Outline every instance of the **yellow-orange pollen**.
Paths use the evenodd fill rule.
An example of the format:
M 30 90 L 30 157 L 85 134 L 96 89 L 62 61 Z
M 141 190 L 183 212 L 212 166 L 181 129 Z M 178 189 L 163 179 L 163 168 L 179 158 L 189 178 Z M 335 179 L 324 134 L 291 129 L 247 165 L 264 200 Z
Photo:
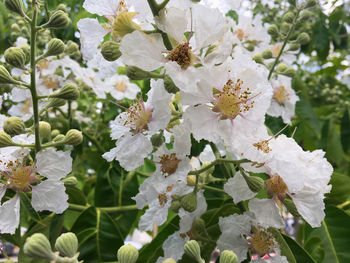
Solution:
M 126 86 L 124 82 L 122 81 L 118 81 L 120 82 L 117 82 L 116 86 L 115 86 L 118 91 L 124 92 L 126 90 Z
M 264 153 L 268 153 L 272 150 L 271 149 L 269 146 L 269 142 L 268 140 L 264 140 L 257 143 L 254 143 L 253 146 L 257 148 L 259 150 L 263 151 Z
M 158 199 L 160 206 L 161 207 L 162 207 L 167 203 L 168 199 L 167 194 L 165 194 L 172 191 L 172 190 L 174 186 L 175 185 L 169 185 L 171 186 L 167 186 L 166 191 L 167 192 L 158 195 Z
M 224 86 L 222 91 L 214 90 L 218 92 L 216 94 L 214 91 L 214 97 L 216 101 L 214 102 L 214 106 L 212 109 L 215 113 L 220 113 L 220 119 L 233 119 L 237 117 L 241 113 L 247 112 L 254 106 L 254 102 L 249 97 L 250 93 L 249 88 L 244 89 L 242 88 L 243 82 L 239 78 L 235 84 L 232 80 L 228 80 Z
M 273 97 L 279 104 L 283 104 L 289 100 L 290 98 L 290 93 L 289 95 L 288 91 L 285 86 L 282 85 L 275 89 L 274 88 L 274 93 Z
M 170 52 L 167 56 L 166 59 L 173 61 L 174 61 L 179 65 L 180 65 L 182 69 L 186 69 L 190 66 L 192 62 L 191 55 L 191 50 L 192 48 L 187 41 L 184 43 L 180 44 L 177 46 L 172 50 Z
M 150 121 L 152 117 L 152 111 L 146 109 L 144 104 L 143 101 L 136 101 L 135 103 L 131 105 L 127 111 L 127 119 L 124 124 L 125 125 L 129 125 L 136 131 L 141 132 L 148 129 L 148 124 Z
M 251 236 L 249 239 L 249 241 L 254 250 L 260 255 L 266 255 L 264 254 L 269 253 L 273 252 L 274 244 L 274 242 L 273 235 L 264 228 L 260 226 L 256 227 L 253 227 Z
M 180 162 L 180 160 L 175 156 L 177 155 L 173 153 L 169 155 L 163 155 L 160 157 L 161 171 L 162 173 L 166 175 L 170 175 L 176 172 L 178 165 Z
M 43 76 L 42 79 L 43 77 L 43 82 L 46 88 L 55 90 L 59 88 L 59 81 L 52 78 L 53 77 L 47 76 Z
M 237 36 L 240 41 L 241 41 L 243 40 L 245 36 L 245 32 L 240 28 L 236 29 L 238 30 L 235 30 L 234 34 Z
M 283 199 L 288 191 L 288 187 L 287 186 L 281 177 L 277 174 L 275 174 L 268 180 L 265 183 L 268 189 L 268 194 L 271 195 L 277 195 L 278 197 Z

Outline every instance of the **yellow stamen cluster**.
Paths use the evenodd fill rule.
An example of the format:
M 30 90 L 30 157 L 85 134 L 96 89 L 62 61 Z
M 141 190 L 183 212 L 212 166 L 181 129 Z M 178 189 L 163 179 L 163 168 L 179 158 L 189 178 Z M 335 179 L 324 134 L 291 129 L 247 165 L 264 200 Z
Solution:
M 260 226 L 256 227 L 253 227 L 252 232 L 252 234 L 249 240 L 250 243 L 255 251 L 256 252 L 260 255 L 266 255 L 264 254 L 269 253 L 273 252 L 273 249 L 275 244 L 274 240 L 273 235 L 264 228 Z
M 131 105 L 127 112 L 127 119 L 124 124 L 125 125 L 129 125 L 134 129 L 139 132 L 141 132 L 148 129 L 148 124 L 152 117 L 152 113 L 151 111 L 146 109 L 144 104 L 143 101 L 136 101 L 135 103 Z
M 241 42 L 243 40 L 245 36 L 245 32 L 240 28 L 236 29 L 234 33 L 238 38 Z
M 216 100 L 212 109 L 213 111 L 221 114 L 220 119 L 229 119 L 233 120 L 240 114 L 248 111 L 254 107 L 254 102 L 249 97 L 250 93 L 249 88 L 243 89 L 242 84 L 243 86 L 243 82 L 239 78 L 235 84 L 232 80 L 228 80 L 224 86 L 222 91 L 214 94 L 214 97 Z
M 273 195 L 277 195 L 280 199 L 284 199 L 285 195 L 288 191 L 288 187 L 287 186 L 281 177 L 277 174 L 275 174 L 268 180 L 265 183 L 268 189 L 268 194 Z
M 162 207 L 168 202 L 168 198 L 166 193 L 171 192 L 174 186 L 175 185 L 171 185 L 166 188 L 166 192 L 158 195 L 158 199 L 160 206 L 161 207 Z
M 46 88 L 55 90 L 59 88 L 59 82 L 56 78 L 56 80 L 49 76 L 44 76 L 42 77 L 43 81 L 43 82 Z
M 272 150 L 271 149 L 269 146 L 269 142 L 268 140 L 264 140 L 253 144 L 253 146 L 257 148 L 259 150 L 263 151 L 264 153 L 268 153 Z
M 167 55 L 166 59 L 173 61 L 174 61 L 179 65 L 180 65 L 182 69 L 187 69 L 192 63 L 192 59 L 191 50 L 192 48 L 187 41 L 184 43 L 180 44 L 176 47 Z
M 124 92 L 126 90 L 126 86 L 124 82 L 123 81 L 119 81 L 119 83 L 118 81 L 115 87 L 118 91 Z
M 124 11 L 119 14 L 116 19 L 114 19 L 112 27 L 113 28 L 112 33 L 113 37 L 116 39 L 119 37 L 123 37 L 128 34 L 131 33 L 136 30 L 140 29 L 139 25 L 132 21 L 133 17 L 137 15 L 139 13 L 135 12 L 130 12 Z
M 177 155 L 173 153 L 170 155 L 162 155 L 160 158 L 161 168 L 161 172 L 166 175 L 170 175 L 176 172 L 178 165 L 180 162 L 180 160 L 175 156 Z
M 289 95 L 288 91 L 285 86 L 281 85 L 281 86 L 275 89 L 274 90 L 273 98 L 280 104 L 283 104 L 290 99 L 290 93 Z
M 24 114 L 30 114 L 30 110 L 32 107 L 32 103 L 30 98 L 27 98 L 25 102 L 24 102 L 20 108 L 20 111 Z
M 273 57 L 277 57 L 281 50 L 282 46 L 281 44 L 275 44 L 277 45 L 273 45 L 271 48 L 271 52 L 272 50 Z

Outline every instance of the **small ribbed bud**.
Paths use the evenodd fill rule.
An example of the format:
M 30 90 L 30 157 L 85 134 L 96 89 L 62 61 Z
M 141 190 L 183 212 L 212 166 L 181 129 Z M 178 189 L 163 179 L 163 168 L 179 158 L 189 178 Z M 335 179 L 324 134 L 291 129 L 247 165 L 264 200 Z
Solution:
M 51 134 L 51 138 L 54 138 L 60 134 L 60 131 L 56 129 L 52 130 Z
M 139 254 L 137 249 L 131 245 L 129 244 L 128 244 L 119 248 L 117 255 L 118 259 L 118 263 L 134 263 L 137 261 Z
M 5 67 L 1 65 L 0 66 L 0 84 L 14 84 L 16 82 L 12 77 Z
M 119 48 L 120 48 L 120 46 L 117 42 L 110 40 L 105 42 L 104 42 L 101 48 L 101 53 L 106 60 L 109 61 L 114 61 L 118 59 L 122 54 Z
M 263 58 L 261 54 L 259 53 L 258 53 L 253 56 L 253 60 L 257 63 L 262 64 L 264 64 Z
M 79 98 L 80 94 L 79 89 L 76 85 L 72 83 L 69 83 L 65 85 L 60 89 L 56 91 L 50 95 L 50 98 L 58 98 L 68 100 L 75 100 Z
M 6 50 L 4 54 L 4 59 L 5 57 L 6 62 L 14 67 L 19 68 L 24 68 L 24 67 L 26 60 L 26 56 L 22 49 L 17 47 L 11 47 Z
M 289 11 L 289 13 L 288 11 L 285 15 L 284 13 L 283 20 L 284 21 L 288 23 L 292 23 L 294 19 L 295 16 L 294 13 Z
M 181 208 L 181 204 L 179 200 L 173 200 L 171 204 L 170 209 L 171 210 L 175 213 L 178 213 L 180 208 Z
M 163 132 L 161 132 L 158 134 L 159 133 L 152 135 L 150 140 L 153 146 L 155 147 L 159 147 L 163 144 L 164 140 L 163 136 Z
M 126 66 L 126 75 L 132 80 L 141 80 L 148 79 L 152 77 L 152 74 L 149 72 L 143 70 L 135 66 Z
M 46 236 L 40 233 L 36 233 L 31 236 L 31 237 L 27 238 L 23 248 L 24 252 L 24 254 L 31 258 L 42 259 L 54 260 L 55 259 L 55 255 L 52 251 L 50 243 Z
M 66 47 L 65 52 L 68 54 L 72 54 L 79 51 L 79 45 L 76 43 L 72 41 L 68 41 Z
M 22 0 L 5 0 L 5 4 L 6 8 L 13 12 L 14 12 L 20 15 L 20 16 L 24 16 L 23 5 L 23 4 Z
M 46 108 L 47 108 L 47 109 L 52 107 L 52 108 L 64 106 L 66 104 L 66 100 L 58 98 L 53 98 L 51 99 L 50 99 L 48 104 L 44 107 Z
M 12 140 L 11 136 L 7 134 L 7 133 L 2 130 L 0 130 L 0 148 L 11 146 L 15 145 L 14 144 L 14 142 Z
M 83 141 L 83 137 L 82 132 L 75 129 L 70 129 L 66 134 L 64 141 L 64 143 L 69 145 L 76 146 L 82 143 Z
M 262 56 L 264 59 L 268 59 L 272 58 L 273 55 L 271 50 L 269 49 L 267 49 L 262 52 Z
M 189 256 L 194 259 L 198 262 L 204 262 L 202 263 L 206 262 L 201 258 L 201 254 L 200 247 L 197 241 L 195 240 L 191 240 L 186 242 L 184 248 L 184 252 Z
M 66 12 L 67 12 L 67 5 L 63 3 L 59 4 L 56 8 L 56 10 L 60 10 Z
M 176 263 L 176 261 L 175 260 L 171 258 L 169 258 L 165 259 L 162 263 Z
M 279 64 L 277 67 L 277 71 L 279 72 L 283 72 L 287 69 L 287 65 L 283 63 Z
M 317 1 L 315 0 L 308 0 L 305 5 L 305 8 L 309 8 L 314 7 L 317 3 Z
M 310 38 L 309 34 L 308 34 L 304 32 L 302 33 L 298 36 L 298 37 L 296 41 L 301 45 L 305 45 L 309 43 L 310 42 Z
M 61 10 L 56 10 L 51 16 L 47 24 L 44 25 L 45 28 L 52 28 L 56 29 L 65 28 L 70 24 L 70 20 L 68 16 L 65 12 Z
M 276 25 L 271 25 L 269 26 L 267 31 L 269 35 L 273 36 L 277 36 L 279 35 L 278 28 Z
M 294 77 L 296 73 L 296 70 L 292 67 L 290 67 L 288 68 L 284 71 L 280 74 L 282 74 L 289 77 Z
M 184 210 L 188 212 L 194 212 L 196 210 L 197 206 L 197 197 L 196 193 L 192 192 L 188 194 L 187 194 L 181 198 L 181 205 Z
M 196 182 L 196 176 L 194 175 L 188 175 L 187 178 L 187 185 L 190 186 L 195 186 Z
M 250 45 L 249 43 L 246 47 L 247 50 L 251 52 L 254 51 L 255 47 L 255 45 L 254 45 L 250 43 Z
M 54 136 L 53 142 L 57 143 L 58 142 L 62 141 L 62 145 L 63 144 L 65 137 L 63 134 L 61 134 L 57 135 L 55 138 Z
M 289 46 L 288 50 L 291 51 L 295 51 L 299 50 L 300 46 L 300 44 L 296 43 L 290 43 Z
M 67 177 L 63 179 L 62 178 L 62 182 L 63 182 L 65 186 L 71 186 L 73 187 L 77 185 L 78 181 L 76 177 L 74 176 L 70 176 L 68 177 Z
M 9 117 L 4 123 L 3 128 L 6 133 L 12 136 L 18 135 L 24 133 L 25 129 L 25 125 L 22 119 L 18 117 Z
M 281 26 L 280 28 L 283 33 L 286 33 L 291 29 L 292 25 L 286 22 L 282 22 Z
M 56 38 L 52 38 L 54 39 L 51 39 L 49 43 L 48 42 L 47 50 L 45 54 L 45 56 L 56 56 L 64 52 L 65 48 L 65 45 L 62 40 Z
M 265 183 L 263 179 L 259 177 L 255 176 L 250 176 L 244 175 L 242 174 L 250 190 L 254 192 L 258 192 L 263 189 Z
M 199 218 L 195 220 L 194 221 L 192 224 L 191 233 L 192 233 L 194 237 L 207 237 L 208 235 L 205 224 L 204 220 L 200 218 Z
M 30 45 L 26 43 L 26 44 L 21 45 L 20 47 L 24 53 L 26 57 L 25 64 L 28 64 L 30 60 Z
M 180 91 L 178 87 L 174 84 L 173 80 L 171 79 L 169 75 L 165 75 L 164 80 L 164 86 L 167 92 L 171 94 L 175 94 L 179 91 Z
M 293 201 L 294 200 L 288 199 L 290 198 L 285 198 L 283 201 L 283 203 L 287 209 L 289 213 L 290 213 L 295 217 L 300 217 L 300 215 Z
M 14 31 L 20 31 L 19 25 L 16 23 L 15 23 L 11 25 L 11 30 Z
M 42 142 L 44 143 L 50 141 L 51 139 L 51 126 L 48 122 L 42 121 L 40 121 L 39 124 L 39 133 L 41 141 Z
M 220 263 L 238 263 L 238 259 L 236 254 L 232 251 L 228 250 L 225 250 L 221 252 L 220 257 Z
M 309 10 L 304 10 L 301 14 L 299 18 L 299 21 L 302 22 L 306 21 L 307 20 L 312 16 L 312 12 L 308 11 Z
M 60 235 L 57 239 L 55 245 L 55 249 L 58 250 L 60 255 L 62 256 L 71 258 L 75 256 L 77 252 L 78 248 L 78 240 L 75 234 L 71 232 L 70 232 Z

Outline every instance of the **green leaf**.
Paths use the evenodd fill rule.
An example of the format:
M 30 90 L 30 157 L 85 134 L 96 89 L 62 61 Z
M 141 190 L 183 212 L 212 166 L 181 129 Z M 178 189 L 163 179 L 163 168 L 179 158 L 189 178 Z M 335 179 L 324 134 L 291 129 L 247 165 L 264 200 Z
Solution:
M 330 185 L 331 183 L 332 187 L 330 194 L 327 197 L 331 202 L 335 204 L 339 204 L 344 202 L 347 201 L 350 195 L 350 177 L 340 173 L 336 172 L 334 172 L 331 178 Z
M 293 253 L 288 245 L 288 244 L 285 239 L 279 231 L 279 230 L 272 228 L 268 229 L 271 231 L 279 245 L 281 252 L 282 255 L 286 257 L 289 263 L 298 263 L 295 258 Z
M 314 49 L 316 50 L 316 51 L 320 60 L 325 60 L 327 57 L 330 49 L 330 45 L 328 29 L 326 27 L 323 20 L 319 19 L 318 19 L 314 25 L 313 28 L 313 39 L 312 37 Z
M 312 238 L 308 240 L 304 247 L 307 252 L 314 258 L 316 262 L 322 262 L 324 258 L 325 254 L 324 248 L 322 242 L 322 240 L 318 237 L 312 237 Z
M 309 102 L 302 97 L 300 97 L 300 101 L 297 102 L 296 107 L 296 113 L 300 121 L 311 129 L 319 139 L 321 136 L 321 127 L 317 117 L 312 108 Z
M 344 110 L 344 114 L 341 121 L 341 141 L 344 151 L 344 152 L 348 152 L 348 151 L 350 147 L 350 122 L 349 109 Z
M 290 251 L 291 251 L 294 256 L 294 259 L 296 263 L 316 263 L 313 258 L 309 255 L 309 253 L 302 248 L 297 242 L 287 235 L 281 234 L 283 238 L 288 246 Z M 289 262 L 291 262 L 288 257 L 287 257 Z
M 231 17 L 236 23 L 237 24 L 238 24 L 239 18 L 239 17 L 238 13 L 234 10 L 229 10 L 226 14 L 227 17 Z

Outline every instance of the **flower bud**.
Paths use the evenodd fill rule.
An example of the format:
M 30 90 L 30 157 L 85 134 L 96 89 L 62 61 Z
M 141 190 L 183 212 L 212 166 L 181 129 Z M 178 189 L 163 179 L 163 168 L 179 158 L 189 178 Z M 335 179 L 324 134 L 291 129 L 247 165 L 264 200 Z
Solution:
M 173 200 L 171 204 L 170 209 L 171 210 L 175 213 L 178 213 L 180 208 L 181 208 L 181 204 L 179 200 Z
M 14 142 L 12 140 L 11 136 L 7 134 L 7 133 L 2 130 L 0 130 L 0 148 L 11 146 L 15 145 L 14 144 Z
M 296 40 L 299 44 L 304 45 L 308 44 L 310 42 L 310 38 L 309 34 L 308 34 L 304 32 L 302 33 L 298 36 L 297 40 Z
M 290 198 L 285 198 L 283 201 L 283 203 L 287 209 L 289 213 L 290 213 L 295 217 L 300 217 L 300 215 L 293 201 L 294 200 L 288 199 Z
M 12 77 L 5 67 L 1 65 L 0 66 L 0 84 L 14 84 L 16 82 Z
M 289 46 L 288 50 L 290 51 L 294 51 L 299 50 L 300 46 L 300 44 L 296 43 L 290 43 Z
M 64 143 L 69 145 L 76 146 L 82 143 L 83 141 L 83 137 L 82 132 L 75 129 L 70 129 L 66 134 L 66 135 L 64 139 Z
M 22 119 L 18 117 L 9 117 L 4 123 L 3 128 L 6 133 L 12 136 L 18 135 L 24 133 L 25 129 L 25 125 Z
M 175 260 L 171 258 L 169 258 L 165 259 L 162 263 L 176 263 L 176 261 Z
M 4 2 L 7 9 L 20 15 L 20 16 L 24 16 L 23 5 L 23 4 L 22 0 L 5 0 L 5 2 Z
M 62 182 L 63 182 L 65 186 L 72 186 L 72 187 L 76 186 L 78 182 L 76 177 L 74 176 L 70 176 L 68 177 L 67 177 L 63 179 L 62 178 Z
M 282 23 L 280 28 L 283 33 L 286 33 L 291 29 L 292 25 L 286 22 L 284 22 Z
M 58 142 L 62 141 L 62 145 L 64 142 L 65 136 L 62 134 L 60 134 L 56 136 L 53 140 L 53 142 L 57 143 Z
M 269 26 L 267 31 L 269 35 L 274 36 L 274 37 L 279 35 L 278 28 L 277 26 L 273 24 L 274 25 L 271 25 Z
M 70 20 L 68 16 L 65 12 L 61 10 L 56 10 L 51 16 L 48 22 L 43 26 L 46 28 L 53 28 L 58 29 L 67 27 L 70 23 Z
M 17 47 L 11 47 L 6 50 L 4 54 L 4 57 L 7 63 L 17 68 L 24 68 L 24 67 L 26 60 L 26 56 L 22 49 Z
M 246 45 L 246 49 L 251 52 L 254 51 L 255 47 L 251 42 L 250 45 L 249 43 L 247 47 Z
M 197 241 L 195 240 L 191 240 L 186 242 L 184 248 L 184 252 L 189 256 L 194 259 L 198 262 L 202 262 L 204 263 L 204 261 L 201 257 L 201 253 L 199 245 Z
M 250 176 L 244 175 L 242 174 L 250 190 L 254 192 L 258 192 L 263 189 L 265 183 L 263 179 L 259 177 L 255 176 Z
M 75 100 L 79 98 L 80 93 L 78 88 L 75 84 L 71 83 L 69 83 L 65 85 L 60 89 L 56 91 L 49 96 L 51 98 L 58 98 L 68 100 Z
M 267 49 L 262 52 L 262 57 L 265 59 L 269 59 L 273 57 L 272 51 L 269 49 Z
M 51 39 L 49 43 L 48 42 L 47 50 L 45 54 L 45 56 L 56 56 L 64 52 L 65 48 L 65 45 L 62 40 L 56 38 L 52 38 L 54 39 Z
M 195 186 L 196 182 L 196 176 L 194 175 L 188 175 L 187 178 L 187 185 L 190 186 Z
M 228 250 L 225 250 L 221 252 L 220 257 L 220 261 L 218 262 L 223 263 L 238 263 L 238 259 L 236 254 L 232 251 Z
M 317 3 L 317 1 L 315 0 L 308 0 L 305 5 L 304 8 L 309 8 L 314 7 Z
M 56 129 L 52 130 L 51 134 L 51 138 L 54 138 L 60 134 L 60 131 Z
M 152 77 L 152 74 L 149 72 L 143 70 L 135 66 L 126 66 L 126 75 L 132 80 L 141 80 L 148 79 Z
M 197 206 L 197 197 L 196 193 L 192 192 L 188 194 L 187 194 L 181 198 L 181 205 L 184 210 L 188 212 L 194 212 L 196 210 Z
M 205 224 L 204 220 L 200 218 L 199 218 L 195 220 L 194 221 L 192 224 L 191 232 L 193 235 L 193 237 L 207 237 L 208 235 Z
M 78 248 L 78 240 L 75 234 L 70 232 L 60 235 L 57 239 L 55 245 L 56 250 L 58 250 L 61 256 L 67 257 L 71 258 L 75 256 L 77 252 Z
M 287 68 L 285 71 L 284 71 L 280 74 L 282 74 L 289 77 L 294 77 L 296 73 L 295 69 L 292 67 Z
M 109 61 L 114 61 L 118 59 L 122 54 L 119 48 L 120 46 L 117 42 L 110 40 L 105 42 L 104 42 L 101 48 L 101 53 L 106 60 Z
M 308 11 L 309 10 L 304 10 L 301 14 L 299 18 L 299 21 L 302 22 L 307 20 L 312 16 L 312 12 Z
M 15 23 L 11 25 L 11 30 L 14 31 L 20 31 L 19 25 L 16 23 Z
M 171 94 L 175 94 L 179 91 L 180 91 L 178 87 L 174 84 L 173 80 L 171 79 L 169 75 L 165 75 L 164 80 L 164 86 L 166 91 Z
M 52 108 L 64 106 L 66 104 L 66 100 L 58 98 L 53 98 L 51 99 L 50 99 L 48 103 L 45 107 L 47 109 L 52 107 Z
M 152 144 L 154 147 L 158 147 L 162 145 L 164 141 L 163 134 L 163 132 L 158 133 L 160 134 L 156 134 L 152 135 L 150 140 Z
M 293 21 L 295 16 L 294 13 L 289 11 L 290 12 L 285 13 L 283 17 L 283 21 L 287 22 L 288 23 L 292 23 Z
M 42 121 L 40 121 L 39 124 L 39 133 L 41 141 L 42 142 L 47 142 L 51 140 L 51 126 L 48 122 Z
M 137 249 L 131 245 L 129 244 L 128 244 L 119 248 L 117 255 L 118 259 L 118 263 L 134 263 L 137 261 L 139 254 Z
M 66 47 L 65 52 L 68 54 L 72 54 L 78 51 L 79 51 L 79 45 L 76 43 L 72 41 L 68 41 Z
M 259 53 L 258 53 L 253 56 L 253 60 L 257 63 L 262 64 L 264 64 L 263 58 L 261 54 Z
M 287 65 L 283 63 L 279 64 L 277 67 L 277 71 L 279 72 L 283 72 L 287 69 Z
M 52 251 L 50 243 L 46 236 L 40 233 L 36 233 L 31 236 L 31 237 L 27 238 L 23 248 L 24 252 L 24 254 L 32 258 L 43 259 L 53 260 L 55 259 L 55 255 Z
M 59 4 L 56 8 L 56 10 L 60 10 L 66 12 L 67 12 L 67 5 L 63 3 Z

